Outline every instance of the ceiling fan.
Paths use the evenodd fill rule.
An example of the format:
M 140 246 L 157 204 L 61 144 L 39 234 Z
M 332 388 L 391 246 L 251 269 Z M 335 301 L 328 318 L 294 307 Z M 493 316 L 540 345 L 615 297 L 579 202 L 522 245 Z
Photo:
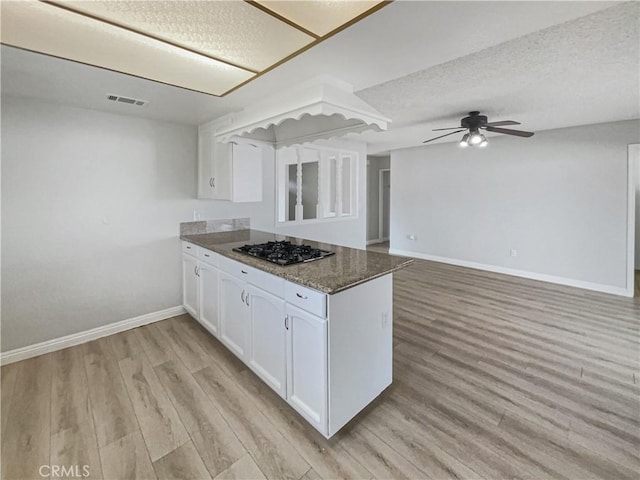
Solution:
M 479 111 L 471 111 L 467 117 L 462 118 L 459 127 L 452 127 L 435 129 L 432 131 L 456 130 L 454 131 L 422 142 L 427 143 L 437 139 L 465 131 L 468 131 L 464 135 L 460 142 L 460 146 L 465 147 L 470 146 L 475 146 L 484 147 L 488 145 L 488 141 L 480 131 L 480 129 L 492 132 L 523 137 L 531 137 L 535 133 L 525 131 L 501 128 L 498 127 L 513 125 L 520 125 L 520 123 L 515 121 L 509 120 L 494 122 L 488 122 L 487 116 L 481 115 Z

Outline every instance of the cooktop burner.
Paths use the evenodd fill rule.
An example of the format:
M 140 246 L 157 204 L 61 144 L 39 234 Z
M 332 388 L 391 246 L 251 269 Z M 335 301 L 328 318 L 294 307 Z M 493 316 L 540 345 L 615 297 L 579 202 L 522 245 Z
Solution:
M 297 245 L 287 241 L 277 241 L 273 242 L 268 242 L 260 244 L 248 244 L 241 247 L 232 248 L 234 251 L 266 260 L 279 265 L 289 265 L 317 260 L 334 254 L 335 252 L 328 251 L 316 248 L 306 245 Z

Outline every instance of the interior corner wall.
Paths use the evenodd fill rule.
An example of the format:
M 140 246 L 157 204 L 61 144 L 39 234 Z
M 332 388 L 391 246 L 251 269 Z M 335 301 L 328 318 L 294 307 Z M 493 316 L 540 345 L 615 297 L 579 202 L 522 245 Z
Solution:
M 379 240 L 379 173 L 381 169 L 390 169 L 390 156 L 368 156 L 367 175 L 367 240 Z
M 639 121 L 625 121 L 538 132 L 529 139 L 504 136 L 491 137 L 487 149 L 470 148 L 462 149 L 453 143 L 448 143 L 395 151 L 391 155 L 392 181 L 391 194 L 391 250 L 455 263 L 463 262 L 528 274 L 565 279 L 571 284 L 582 283 L 617 291 L 625 290 L 627 266 L 627 144 L 638 143 Z
M 226 218 L 251 217 L 253 225 L 273 225 L 273 200 L 274 164 L 273 155 L 265 151 L 263 170 L 265 196 L 262 202 L 239 204 L 228 202 L 197 200 L 197 127 L 161 122 L 42 102 L 32 99 L 2 96 L 2 186 L 1 190 L 2 226 L 2 311 L 1 352 L 7 351 L 181 305 L 181 252 L 179 242 L 179 222 L 192 221 L 195 210 L 204 218 Z

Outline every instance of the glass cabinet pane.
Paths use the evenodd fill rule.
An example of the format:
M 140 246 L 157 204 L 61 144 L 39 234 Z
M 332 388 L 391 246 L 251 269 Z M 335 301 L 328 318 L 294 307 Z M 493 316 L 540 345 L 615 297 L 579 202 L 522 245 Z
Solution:
M 342 157 L 342 208 L 341 215 L 350 215 L 352 212 L 352 198 L 351 189 L 352 181 L 351 174 L 352 170 L 351 165 L 351 157 Z
M 312 219 L 317 218 L 318 188 L 319 162 L 308 162 L 306 163 L 302 163 L 302 193 L 303 215 L 303 219 Z
M 297 198 L 297 164 L 291 164 L 287 166 L 287 190 L 288 194 L 287 201 L 287 221 L 295 221 L 295 209 Z

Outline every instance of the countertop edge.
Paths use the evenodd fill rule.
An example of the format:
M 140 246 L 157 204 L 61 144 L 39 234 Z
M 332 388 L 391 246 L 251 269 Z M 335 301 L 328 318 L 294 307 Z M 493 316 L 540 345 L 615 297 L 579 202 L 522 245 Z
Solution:
M 201 248 L 211 251 L 232 260 L 244 263 L 249 266 L 291 282 L 313 289 L 325 294 L 330 295 L 339 293 L 359 285 L 394 272 L 407 267 L 414 262 L 414 258 L 404 257 L 395 257 L 405 261 L 393 267 L 367 277 L 355 282 L 336 288 L 323 287 L 308 281 L 302 280 L 293 275 L 282 275 L 261 267 L 260 263 L 253 263 L 249 264 L 241 260 L 240 255 L 230 255 L 226 249 L 222 248 L 215 248 L 215 245 L 199 243 L 196 237 L 200 234 L 179 235 L 179 240 L 195 244 Z M 220 243 L 221 246 L 236 242 Z M 262 232 L 268 234 L 271 232 Z M 341 247 L 345 249 L 350 247 Z

